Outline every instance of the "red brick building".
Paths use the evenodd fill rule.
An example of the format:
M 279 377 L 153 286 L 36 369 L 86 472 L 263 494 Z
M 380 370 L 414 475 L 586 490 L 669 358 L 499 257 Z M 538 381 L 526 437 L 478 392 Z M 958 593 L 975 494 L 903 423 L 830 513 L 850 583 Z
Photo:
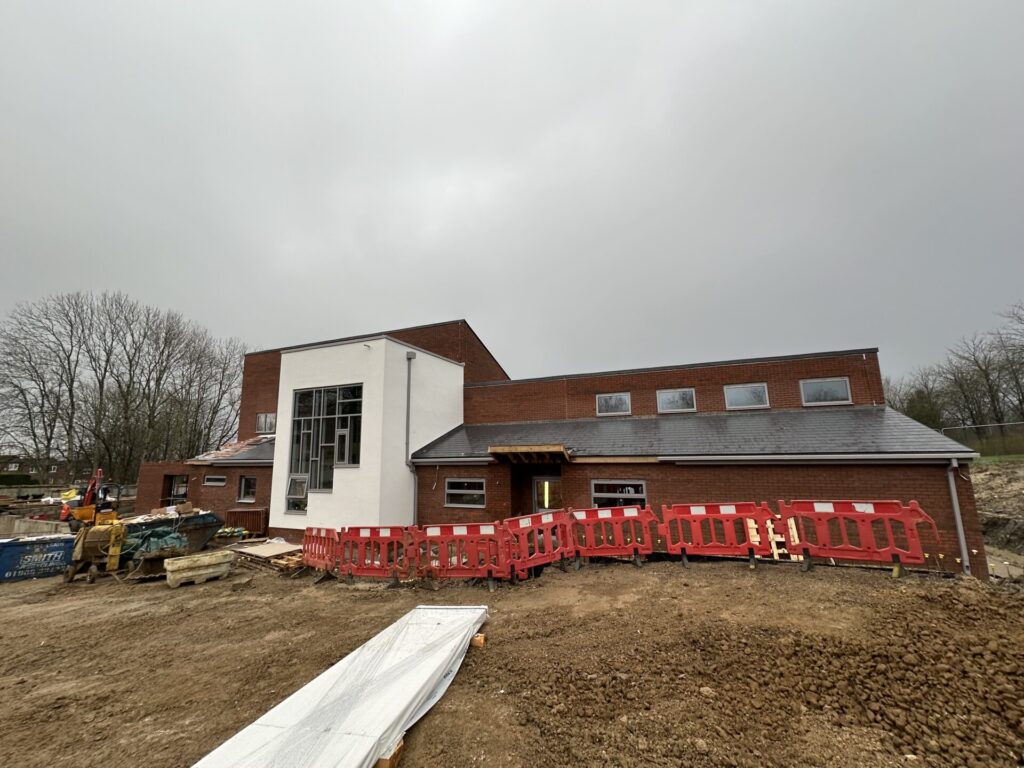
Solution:
M 272 531 L 295 539 L 306 525 L 373 523 L 399 511 L 396 521 L 424 523 L 490 521 L 552 508 L 648 504 L 658 512 L 661 504 L 687 502 L 767 501 L 773 508 L 779 499 L 916 499 L 938 524 L 944 567 L 955 571 L 965 554 L 975 575 L 987 573 L 969 471 L 973 451 L 886 407 L 876 348 L 516 380 L 512 381 L 464 320 L 379 334 L 254 353 L 246 356 L 239 433 L 244 442 L 279 435 L 274 476 L 290 488 L 271 490 L 270 464 L 256 483 L 258 497 L 270 505 Z M 305 358 L 323 367 L 325 350 L 349 351 L 357 342 L 374 339 L 393 340 L 414 359 L 416 350 L 462 365 L 461 416 L 443 433 L 410 445 L 404 459 L 415 475 L 393 475 L 387 483 L 414 484 L 408 510 L 381 509 L 387 500 L 354 503 L 353 478 L 367 466 L 340 466 L 330 492 L 337 516 L 319 495 L 293 507 L 293 491 L 309 477 L 296 471 L 297 430 L 291 400 L 305 385 L 296 362 Z M 139 492 L 168 494 L 180 465 L 148 466 Z M 214 492 L 201 484 L 197 460 L 189 461 L 188 498 L 214 498 Z M 407 401 L 382 388 L 384 412 L 406 413 Z M 225 489 L 238 485 L 244 467 L 225 467 Z M 282 355 L 289 355 L 291 384 L 282 384 Z M 339 386 L 357 375 L 337 374 Z M 410 363 L 409 391 L 416 389 Z M 374 398 L 363 393 L 365 408 Z

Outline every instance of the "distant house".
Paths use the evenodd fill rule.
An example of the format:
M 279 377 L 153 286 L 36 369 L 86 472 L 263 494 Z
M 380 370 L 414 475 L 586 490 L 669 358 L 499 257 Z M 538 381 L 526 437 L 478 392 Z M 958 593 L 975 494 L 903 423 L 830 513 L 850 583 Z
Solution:
M 240 407 L 239 444 L 183 462 L 143 465 L 138 505 L 167 503 L 186 498 L 215 512 L 227 505 L 266 505 L 271 533 L 297 541 L 307 526 L 395 525 L 489 521 L 567 506 L 578 508 L 683 502 L 828 498 L 917 500 L 938 522 L 947 566 L 954 570 L 961 555 L 955 517 L 958 508 L 975 574 L 986 571 L 969 470 L 976 453 L 885 406 L 876 348 L 512 380 L 464 320 L 247 354 Z

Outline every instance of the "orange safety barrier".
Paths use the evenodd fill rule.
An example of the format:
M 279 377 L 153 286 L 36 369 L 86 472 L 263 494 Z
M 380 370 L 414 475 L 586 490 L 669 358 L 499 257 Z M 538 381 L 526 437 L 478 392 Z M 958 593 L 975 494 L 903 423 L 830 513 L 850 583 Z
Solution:
M 597 508 L 570 511 L 573 517 L 572 535 L 578 557 L 633 557 L 635 564 L 639 565 L 641 555 L 649 555 L 653 550 L 652 524 L 657 525 L 657 519 L 649 507 L 625 507 Z
M 412 536 L 405 527 L 350 527 L 341 532 L 339 543 L 338 573 L 349 578 L 356 576 L 402 579 L 415 572 L 415 547 Z
M 530 568 L 574 558 L 576 552 L 572 536 L 572 517 L 565 509 L 505 519 L 502 524 L 507 529 L 513 568 L 517 578 L 527 578 Z
M 934 520 L 924 512 L 916 501 L 910 501 L 907 507 L 896 501 L 793 501 L 790 505 L 780 500 L 779 507 L 787 549 L 790 553 L 804 555 L 804 569 L 810 569 L 812 557 L 881 562 L 897 564 L 923 564 L 926 559 L 918 527 L 924 523 L 931 528 L 937 540 L 938 530 Z
M 662 505 L 662 522 L 659 531 L 665 541 L 666 549 L 670 554 L 680 555 L 685 565 L 688 555 L 749 557 L 752 565 L 756 556 L 772 556 L 771 534 L 768 523 L 777 519 L 765 502 L 759 505 L 753 502 L 726 503 Z
M 303 565 L 330 572 L 335 570 L 337 562 L 338 531 L 330 528 L 306 527 L 303 542 Z
M 511 575 L 511 555 L 507 528 L 496 522 L 491 524 L 444 525 L 413 527 L 409 529 L 413 539 L 416 552 L 417 574 L 421 577 L 442 578 L 466 578 L 509 579 Z

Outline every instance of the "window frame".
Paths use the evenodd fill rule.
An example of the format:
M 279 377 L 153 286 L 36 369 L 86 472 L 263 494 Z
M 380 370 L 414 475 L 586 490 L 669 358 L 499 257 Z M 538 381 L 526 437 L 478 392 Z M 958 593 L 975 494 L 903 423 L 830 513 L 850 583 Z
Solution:
M 361 424 L 364 400 L 364 382 L 354 382 L 345 384 L 300 388 L 292 390 L 291 429 L 289 444 L 289 476 L 307 476 L 307 498 L 310 493 L 333 493 L 333 470 L 337 468 L 358 468 L 361 457 L 354 448 L 356 436 L 361 451 Z M 345 434 L 345 451 L 339 462 L 339 436 Z M 309 401 L 300 408 L 299 400 L 304 398 Z
M 675 387 L 671 388 L 660 389 L 656 390 L 656 406 L 658 414 L 685 413 L 692 413 L 697 411 L 697 400 L 695 387 Z M 662 409 L 660 399 L 661 393 L 678 392 L 680 391 L 688 391 L 692 393 L 693 404 L 693 408 L 677 409 Z
M 239 478 L 238 492 L 236 501 L 239 503 L 255 503 L 256 499 L 256 490 L 258 478 L 256 476 L 248 475 L 240 475 Z M 251 496 L 245 496 L 244 493 L 245 480 L 252 480 L 253 485 L 252 494 Z
M 750 382 L 746 383 L 723 385 L 723 394 L 726 410 L 761 410 L 770 408 L 770 395 L 767 382 Z M 765 398 L 765 405 L 730 406 L 728 400 L 728 390 L 748 387 L 754 387 L 759 386 L 764 388 Z
M 631 416 L 631 391 L 625 391 L 623 392 L 617 392 L 595 393 L 595 412 L 598 417 L 610 416 Z M 602 412 L 600 407 L 601 397 L 613 397 L 615 396 L 625 396 L 627 403 L 627 410 L 624 412 Z
M 852 390 L 848 376 L 829 377 L 808 379 L 801 379 L 799 383 L 801 398 L 802 407 L 813 407 L 843 405 L 853 405 Z M 845 381 L 847 392 L 847 399 L 842 401 L 807 402 L 803 388 L 805 383 L 828 382 L 834 382 L 837 381 Z
M 304 515 L 308 512 L 308 499 L 310 490 L 309 485 L 309 478 L 308 474 L 294 473 L 288 475 L 288 484 L 286 485 L 285 504 L 285 514 Z M 300 481 L 304 483 L 304 487 L 305 493 L 300 495 L 292 492 L 292 486 L 295 481 Z M 307 505 L 306 509 L 294 509 L 290 508 L 290 502 L 294 500 L 305 501 Z
M 255 430 L 256 434 L 274 434 L 276 431 L 276 412 L 264 412 L 256 414 L 256 425 Z M 260 423 L 261 417 L 264 417 L 265 422 L 269 422 L 269 426 L 265 423 L 264 428 L 260 429 Z
M 600 479 L 592 479 L 590 486 L 590 494 L 591 502 L 595 508 L 608 508 L 616 506 L 645 508 L 648 504 L 647 481 L 638 479 L 614 479 L 602 478 Z M 642 493 L 636 494 L 628 494 L 642 500 L 634 504 L 616 505 L 602 505 L 596 502 L 599 495 L 596 491 L 596 484 L 607 484 L 630 485 L 638 486 L 642 489 Z M 619 494 L 615 496 L 608 494 L 600 494 L 600 496 L 611 498 L 623 498 L 623 494 Z
M 486 509 L 487 503 L 486 478 L 480 477 L 446 477 L 444 491 L 444 507 L 449 508 L 474 509 Z M 465 494 L 474 493 L 478 493 L 484 497 L 482 504 L 464 504 L 449 503 L 448 498 L 450 493 L 461 493 Z M 449 490 L 449 482 L 478 482 L 482 485 L 480 491 L 470 491 L 463 489 L 452 491 Z
M 202 486 L 207 487 L 224 487 L 227 483 L 227 475 L 210 475 L 204 474 Z

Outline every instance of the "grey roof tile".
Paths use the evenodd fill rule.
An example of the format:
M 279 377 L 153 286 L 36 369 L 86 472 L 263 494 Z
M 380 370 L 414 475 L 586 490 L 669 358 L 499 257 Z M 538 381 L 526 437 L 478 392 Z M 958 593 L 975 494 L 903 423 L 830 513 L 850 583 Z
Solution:
M 571 420 L 462 425 L 414 453 L 415 460 L 474 458 L 488 457 L 489 445 L 563 444 L 574 456 L 699 456 L 869 454 L 968 454 L 972 450 L 889 408 L 878 406 L 752 411 L 737 413 L 671 414 L 646 417 L 611 417 Z

